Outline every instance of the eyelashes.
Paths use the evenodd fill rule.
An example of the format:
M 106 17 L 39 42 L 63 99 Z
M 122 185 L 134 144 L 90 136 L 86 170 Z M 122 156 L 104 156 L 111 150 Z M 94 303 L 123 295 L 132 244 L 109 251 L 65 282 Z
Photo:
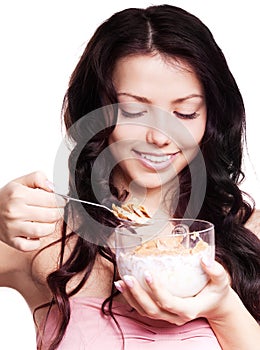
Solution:
M 180 113 L 175 111 L 174 113 L 178 118 L 183 119 L 195 119 L 200 115 L 196 112 L 190 114 L 186 114 Z
M 172 113 L 178 117 L 178 118 L 182 119 L 186 119 L 190 120 L 195 119 L 200 115 L 196 112 L 189 114 L 180 113 L 180 112 L 175 111 Z M 145 111 L 133 113 L 128 112 L 122 109 L 120 109 L 122 116 L 126 117 L 127 118 L 136 118 L 144 116 L 147 112 Z
M 145 115 L 146 111 L 141 112 L 133 113 L 128 112 L 122 109 L 120 109 L 121 111 L 122 116 L 129 118 L 136 118 L 141 117 Z

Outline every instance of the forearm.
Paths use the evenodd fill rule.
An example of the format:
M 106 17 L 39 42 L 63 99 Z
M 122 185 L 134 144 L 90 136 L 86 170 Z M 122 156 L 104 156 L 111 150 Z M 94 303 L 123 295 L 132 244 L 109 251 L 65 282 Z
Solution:
M 225 313 L 225 315 L 214 320 L 208 320 L 223 350 L 259 350 L 260 338 L 260 327 L 259 325 L 247 310 L 237 295 L 233 290 L 230 295 L 229 306 L 230 311 Z

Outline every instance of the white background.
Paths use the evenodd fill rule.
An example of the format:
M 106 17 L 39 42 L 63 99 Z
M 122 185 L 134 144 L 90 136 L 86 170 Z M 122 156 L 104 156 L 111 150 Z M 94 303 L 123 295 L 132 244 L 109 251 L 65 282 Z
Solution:
M 31 0 L 15 1 L 1 2 L 0 9 L 1 60 L 0 69 L 0 97 L 1 101 L 0 120 L 1 135 L 0 140 L 1 164 L 0 187 L 12 179 L 35 170 L 43 170 L 51 180 L 54 157 L 61 138 L 60 108 L 70 75 L 75 66 L 86 43 L 98 25 L 116 11 L 129 7 L 145 7 L 152 4 L 161 4 L 165 1 L 112 1 L 104 1 L 96 0 L 92 2 L 76 0 L 66 1 L 59 0 L 35 1 Z M 180 6 L 198 16 L 212 31 L 216 40 L 222 49 L 243 95 L 247 113 L 247 137 L 249 157 L 245 155 L 245 170 L 247 178 L 241 187 L 254 196 L 258 207 L 260 207 L 260 161 L 258 157 L 260 143 L 258 128 L 260 118 L 259 109 L 259 80 L 260 76 L 259 61 L 259 25 L 257 1 L 244 2 L 220 0 L 214 2 L 198 0 L 175 1 L 169 0 L 169 4 Z M 35 349 L 33 322 L 26 304 L 17 293 L 8 289 L 0 288 L 0 348 L 6 350 L 28 350 Z

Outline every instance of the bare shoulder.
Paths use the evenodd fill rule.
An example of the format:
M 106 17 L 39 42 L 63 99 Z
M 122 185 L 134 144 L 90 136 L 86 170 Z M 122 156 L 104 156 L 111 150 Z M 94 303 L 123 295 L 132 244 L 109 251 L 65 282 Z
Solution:
M 253 232 L 260 238 L 260 209 L 255 209 L 252 214 L 248 221 L 246 223 L 245 227 L 252 231 Z

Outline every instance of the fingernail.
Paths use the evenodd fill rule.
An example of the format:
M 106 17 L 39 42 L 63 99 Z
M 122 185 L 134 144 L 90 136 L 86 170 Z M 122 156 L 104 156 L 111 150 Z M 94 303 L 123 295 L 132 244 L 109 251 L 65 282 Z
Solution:
M 52 191 L 54 191 L 54 185 L 51 181 L 47 180 L 46 181 L 46 186 Z
M 131 276 L 125 275 L 123 278 L 124 281 L 129 288 L 131 288 L 135 285 L 134 284 L 133 280 Z
M 213 264 L 213 259 L 207 256 L 203 256 L 202 259 L 203 264 L 208 267 L 211 267 Z
M 116 288 L 119 292 L 123 293 L 123 291 L 124 291 L 122 286 L 119 281 L 115 281 L 114 284 Z
M 145 281 L 149 284 L 151 284 L 153 281 L 151 273 L 148 271 L 144 271 L 144 275 Z

